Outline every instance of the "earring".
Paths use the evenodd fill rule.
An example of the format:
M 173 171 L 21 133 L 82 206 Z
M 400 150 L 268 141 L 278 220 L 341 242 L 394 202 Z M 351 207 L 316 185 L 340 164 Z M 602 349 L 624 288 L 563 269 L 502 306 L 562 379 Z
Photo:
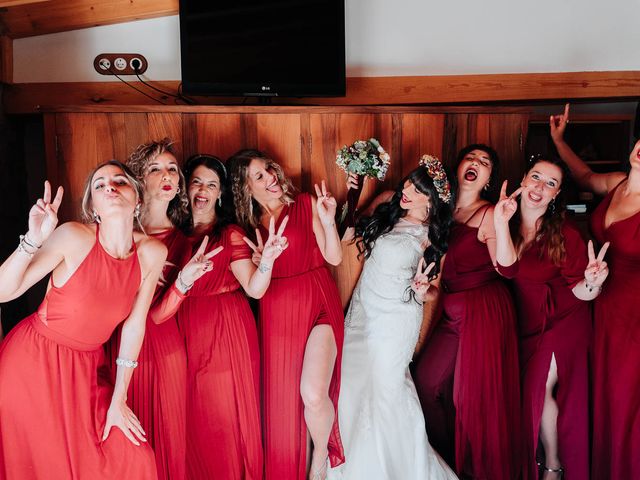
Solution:
M 94 209 L 93 214 L 93 218 L 95 223 L 101 223 L 101 221 L 100 217 Z
M 550 203 L 549 206 L 549 208 L 551 212 L 551 214 L 555 213 L 555 198 L 553 198 Z
M 221 208 L 222 204 L 222 199 L 220 195 L 218 198 L 218 204 Z
M 483 190 L 488 191 L 488 190 L 490 186 L 490 185 L 488 182 L 483 188 Z
M 178 187 L 176 193 L 177 194 L 179 195 L 181 192 L 181 190 L 179 186 Z
M 139 203 L 137 203 L 135 208 L 134 211 L 134 216 L 138 219 L 140 215 L 140 212 L 141 208 Z

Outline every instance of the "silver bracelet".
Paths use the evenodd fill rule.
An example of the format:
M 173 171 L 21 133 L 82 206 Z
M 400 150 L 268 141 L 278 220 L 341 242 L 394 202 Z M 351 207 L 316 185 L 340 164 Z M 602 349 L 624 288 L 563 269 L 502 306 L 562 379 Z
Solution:
M 17 248 L 17 251 L 27 255 L 31 260 L 35 254 L 35 252 L 30 252 L 24 247 L 23 242 L 20 242 Z
M 186 284 L 182 278 L 182 271 L 180 270 L 177 277 L 177 281 L 179 284 L 180 290 L 185 292 L 189 290 L 193 287 L 193 283 L 189 285 L 190 284 Z
M 128 368 L 135 368 L 138 366 L 138 362 L 133 360 L 125 359 L 118 357 L 115 362 L 117 366 L 120 366 Z
M 40 249 L 42 246 L 42 244 L 38 245 L 27 237 L 28 233 L 28 232 L 23 235 L 19 236 L 20 243 L 23 243 L 31 247 L 36 249 Z
M 264 274 L 265 273 L 269 272 L 271 269 L 271 267 L 261 262 L 260 262 L 257 268 L 258 268 L 259 271 Z

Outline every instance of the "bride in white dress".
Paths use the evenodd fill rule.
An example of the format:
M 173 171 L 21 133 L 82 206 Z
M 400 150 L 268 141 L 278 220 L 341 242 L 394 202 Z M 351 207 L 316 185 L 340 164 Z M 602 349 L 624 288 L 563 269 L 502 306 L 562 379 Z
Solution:
M 417 343 L 427 327 L 423 322 L 423 300 L 426 308 L 433 308 L 433 291 L 437 286 L 441 260 L 446 250 L 446 238 L 450 221 L 450 194 L 442 166 L 436 158 L 425 156 L 426 164 L 411 172 L 400 184 L 393 195 L 382 194 L 387 201 L 379 203 L 371 217 L 362 218 L 355 227 L 359 249 L 366 259 L 345 320 L 345 335 L 343 351 L 341 388 L 338 407 L 339 422 L 346 460 L 344 464 L 328 471 L 328 479 L 361 480 L 422 480 L 457 479 L 455 475 L 429 444 L 422 412 L 409 368 Z

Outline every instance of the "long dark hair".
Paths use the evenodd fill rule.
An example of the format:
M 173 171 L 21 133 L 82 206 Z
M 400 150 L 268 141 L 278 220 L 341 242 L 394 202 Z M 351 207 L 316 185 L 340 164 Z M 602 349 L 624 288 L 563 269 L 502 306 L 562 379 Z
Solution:
M 566 200 L 565 193 L 571 178 L 568 168 L 561 159 L 553 157 L 547 158 L 537 155 L 530 159 L 524 174 L 525 176 L 538 164 L 544 162 L 557 166 L 563 172 L 559 191 L 555 198 L 548 206 L 543 216 L 534 241 L 542 241 L 542 248 L 540 254 L 541 261 L 546 255 L 556 266 L 560 266 L 566 257 L 565 239 L 561 229 L 566 217 Z M 524 245 L 524 239 L 520 233 L 520 229 L 522 221 L 519 207 L 510 223 L 511 234 L 515 248 L 519 255 L 531 245 Z
M 400 218 L 406 216 L 407 210 L 400 208 L 400 202 L 405 182 L 409 181 L 422 193 L 429 197 L 431 205 L 427 210 L 427 219 L 425 223 L 428 227 L 428 236 L 430 244 L 423 253 L 426 266 L 434 261 L 435 267 L 430 273 L 430 280 L 436 279 L 440 271 L 440 261 L 448 249 L 448 238 L 452 217 L 451 208 L 449 204 L 442 201 L 426 168 L 421 166 L 412 171 L 400 181 L 391 200 L 378 205 L 371 216 L 360 218 L 356 224 L 355 233 L 358 240 L 356 241 L 359 252 L 367 258 L 370 256 L 376 241 L 380 236 L 391 231 Z
M 219 158 L 213 155 L 205 154 L 197 154 L 190 157 L 185 164 L 183 170 L 186 182 L 188 188 L 195 170 L 198 166 L 203 166 L 211 170 L 217 174 L 220 180 L 221 202 L 215 201 L 215 205 L 216 221 L 209 235 L 212 240 L 219 239 L 222 229 L 229 224 L 234 222 L 234 217 L 233 200 L 229 186 L 229 181 L 225 165 Z M 191 206 L 189 205 L 188 215 L 182 229 L 188 234 L 192 233 L 194 227 Z
M 474 150 L 479 150 L 486 153 L 488 156 L 492 166 L 491 173 L 489 178 L 488 187 L 481 190 L 480 197 L 494 204 L 495 204 L 498 199 L 499 188 L 500 162 L 498 154 L 493 148 L 485 144 L 471 144 L 466 146 L 459 151 L 456 158 L 455 169 L 454 171 L 457 175 L 453 175 L 451 180 L 453 184 L 453 191 L 457 193 L 458 187 L 457 170 L 461 162 L 465 157 L 468 154 Z

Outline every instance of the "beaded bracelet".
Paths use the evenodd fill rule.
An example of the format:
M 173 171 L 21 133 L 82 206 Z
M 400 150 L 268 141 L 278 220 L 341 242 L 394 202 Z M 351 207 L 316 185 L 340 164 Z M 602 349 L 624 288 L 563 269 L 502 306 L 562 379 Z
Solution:
M 185 292 L 189 290 L 193 287 L 194 283 L 188 284 L 182 279 L 182 271 L 180 270 L 177 277 L 177 281 L 179 284 L 180 290 Z
M 135 368 L 138 366 L 138 362 L 133 360 L 125 359 L 118 357 L 115 362 L 117 366 L 121 366 L 129 368 Z

